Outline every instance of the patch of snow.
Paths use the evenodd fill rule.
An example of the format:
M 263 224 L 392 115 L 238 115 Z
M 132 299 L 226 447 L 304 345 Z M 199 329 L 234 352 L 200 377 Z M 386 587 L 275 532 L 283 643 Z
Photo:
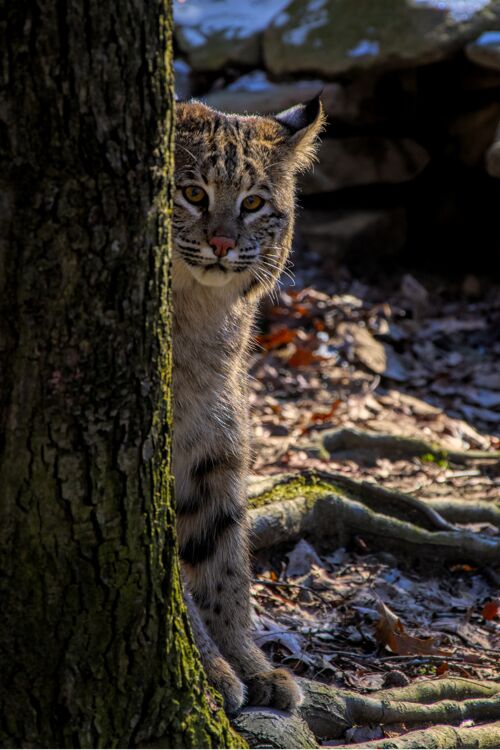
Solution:
M 303 45 L 307 40 L 308 36 L 311 31 L 324 25 L 328 22 L 328 14 L 324 7 L 324 0 L 311 0 L 308 7 L 307 21 L 300 26 L 289 30 L 283 36 L 283 42 L 298 46 Z
M 206 37 L 196 29 L 192 27 L 186 26 L 182 28 L 184 36 L 188 43 L 194 47 L 200 46 L 206 43 Z
M 356 46 L 347 51 L 347 56 L 356 58 L 359 57 L 375 56 L 379 55 L 380 51 L 380 46 L 378 42 L 365 39 L 359 42 Z
M 272 88 L 272 86 L 267 77 L 266 73 L 260 70 L 256 70 L 239 78 L 227 87 L 228 90 L 233 91 L 250 91 L 255 92 L 268 90 Z
M 474 46 L 483 46 L 481 47 L 496 46 L 494 47 L 500 46 L 500 31 L 488 31 L 490 32 L 485 32 L 479 36 L 479 38 L 474 41 Z
M 189 28 L 196 29 L 205 36 L 215 33 L 223 33 L 226 38 L 231 39 L 245 38 L 267 27 L 273 18 L 278 14 L 289 4 L 289 0 L 247 0 L 243 2 L 239 0 L 185 0 L 181 2 L 174 1 L 174 21 L 183 31 L 185 35 Z
M 182 74 L 189 75 L 191 71 L 189 64 L 185 60 L 181 59 L 176 59 L 173 64 L 174 70 L 176 74 Z
M 290 15 L 285 12 L 281 12 L 274 20 L 274 26 L 276 27 L 280 27 L 286 25 L 290 19 Z
M 447 12 L 451 20 L 458 23 L 470 20 L 475 14 L 489 5 L 492 0 L 412 0 L 412 5 L 426 7 Z

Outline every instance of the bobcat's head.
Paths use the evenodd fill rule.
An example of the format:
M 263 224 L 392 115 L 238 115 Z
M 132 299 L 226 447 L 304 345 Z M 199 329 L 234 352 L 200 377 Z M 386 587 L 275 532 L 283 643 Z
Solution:
M 207 287 L 237 286 L 242 292 L 251 289 L 270 290 L 283 267 L 290 248 L 294 216 L 296 174 L 310 165 L 314 159 L 317 137 L 324 124 L 323 108 L 318 97 L 306 104 L 300 104 L 273 117 L 228 115 L 216 111 L 196 101 L 177 104 L 177 122 L 175 160 L 175 184 L 173 234 L 174 264 L 174 284 L 183 285 L 190 278 Z

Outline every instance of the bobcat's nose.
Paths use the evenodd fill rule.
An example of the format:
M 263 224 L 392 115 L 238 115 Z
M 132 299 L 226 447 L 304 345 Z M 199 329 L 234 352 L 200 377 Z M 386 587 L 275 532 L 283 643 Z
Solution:
M 234 249 L 236 245 L 235 241 L 231 238 L 223 236 L 213 236 L 209 241 L 209 245 L 211 246 L 216 257 L 221 258 L 225 257 L 230 249 Z

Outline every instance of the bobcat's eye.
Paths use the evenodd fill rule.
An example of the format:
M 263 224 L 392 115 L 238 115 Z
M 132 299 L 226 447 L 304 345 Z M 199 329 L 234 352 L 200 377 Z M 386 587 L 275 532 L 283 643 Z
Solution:
M 246 211 L 251 212 L 256 211 L 262 207 L 264 203 L 264 199 L 257 195 L 248 195 L 242 202 L 242 208 Z
M 195 205 L 199 205 L 208 201 L 208 197 L 206 192 L 200 187 L 195 185 L 191 185 L 183 188 L 182 193 L 186 200 L 190 203 Z

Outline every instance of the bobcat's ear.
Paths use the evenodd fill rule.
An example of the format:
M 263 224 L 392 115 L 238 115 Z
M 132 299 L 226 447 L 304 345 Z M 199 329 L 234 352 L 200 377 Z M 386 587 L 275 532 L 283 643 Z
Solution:
M 324 128 L 326 119 L 319 94 L 308 102 L 303 104 L 299 104 L 276 115 L 275 119 L 288 130 L 287 142 L 291 149 L 292 162 L 297 170 L 301 171 L 308 168 L 315 160 L 318 144 L 318 136 Z

